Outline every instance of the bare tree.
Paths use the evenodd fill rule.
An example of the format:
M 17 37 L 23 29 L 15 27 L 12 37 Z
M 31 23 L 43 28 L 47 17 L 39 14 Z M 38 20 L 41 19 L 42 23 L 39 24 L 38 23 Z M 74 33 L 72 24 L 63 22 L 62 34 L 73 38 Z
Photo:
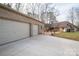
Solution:
M 34 16 L 36 7 L 36 4 L 35 3 L 31 3 L 31 7 L 30 5 L 31 8 L 32 16 Z
M 74 24 L 74 13 L 73 6 L 69 11 L 68 21 L 69 19 L 71 23 Z
M 41 4 L 40 9 L 40 18 L 43 23 L 44 21 L 44 6 L 45 5 Z
M 56 8 L 55 10 L 55 6 L 52 6 L 49 10 L 50 14 L 50 18 L 49 22 L 52 24 L 57 22 L 56 17 L 59 16 L 59 12 Z
M 25 12 L 28 16 L 29 8 L 28 7 L 29 3 L 25 5 Z
M 75 10 L 75 14 L 76 24 L 78 27 L 79 29 L 79 7 L 76 7 Z
M 50 23 L 52 20 L 52 22 L 56 21 L 56 18 L 59 14 L 55 8 L 55 5 L 54 7 L 53 4 L 49 3 L 45 3 L 40 10 L 41 10 L 41 17 L 43 21 L 44 19 L 48 22 Z M 52 5 L 52 7 L 50 7 L 51 5 Z
M 21 3 L 16 3 L 15 6 L 16 10 L 19 11 L 20 11 Z
M 34 3 L 28 3 L 26 7 L 27 15 L 28 15 L 35 18 L 37 17 L 36 10 L 36 4 Z M 27 7 L 28 6 L 30 7 Z
M 48 17 L 48 10 L 50 7 L 49 8 L 50 4 L 49 3 L 45 3 L 44 5 L 45 9 L 45 15 L 48 23 L 49 20 Z
M 47 14 L 50 4 L 48 3 L 44 3 L 40 5 L 40 17 L 43 22 L 45 22 L 45 20 L 49 21 L 48 20 Z
M 12 3 L 2 3 L 5 5 L 9 7 L 12 7 Z
M 40 3 L 36 3 L 38 15 L 38 19 L 40 20 L 40 15 L 41 15 L 40 11 L 41 7 L 40 9 L 41 5 Z
M 50 12 L 53 11 L 54 7 L 52 6 L 53 7 L 49 7 L 53 4 L 47 3 L 26 3 L 28 4 L 24 7 L 26 7 L 25 10 L 27 14 L 28 15 L 33 17 L 43 22 L 48 21 L 50 21 L 48 17 L 49 17 L 48 14 L 49 16 L 49 12 L 54 13 L 50 15 L 50 18 L 54 18 L 55 20 L 56 17 L 55 16 L 57 15 L 53 14 L 57 12 Z M 55 17 L 53 17 L 53 16 L 54 16 Z

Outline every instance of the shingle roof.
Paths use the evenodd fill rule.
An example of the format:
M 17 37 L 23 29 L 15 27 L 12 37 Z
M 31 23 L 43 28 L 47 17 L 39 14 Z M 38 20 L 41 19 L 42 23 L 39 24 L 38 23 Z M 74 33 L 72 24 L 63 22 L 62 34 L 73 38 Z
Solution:
M 62 21 L 64 22 L 60 22 L 53 24 L 52 23 L 52 27 L 64 27 L 62 28 L 68 27 L 68 25 L 72 26 L 73 28 L 73 26 L 77 28 L 78 27 L 74 25 L 67 21 Z

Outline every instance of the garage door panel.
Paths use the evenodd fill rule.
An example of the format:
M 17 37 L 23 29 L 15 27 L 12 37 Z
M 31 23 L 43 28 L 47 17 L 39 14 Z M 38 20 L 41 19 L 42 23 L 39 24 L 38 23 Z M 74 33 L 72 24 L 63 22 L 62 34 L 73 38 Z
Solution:
M 38 25 L 32 25 L 32 33 L 33 37 L 34 35 L 38 35 Z
M 24 23 L 12 21 L 4 20 L 0 20 L 0 44 L 7 42 L 12 41 L 26 37 L 29 37 L 29 24 L 28 23 Z

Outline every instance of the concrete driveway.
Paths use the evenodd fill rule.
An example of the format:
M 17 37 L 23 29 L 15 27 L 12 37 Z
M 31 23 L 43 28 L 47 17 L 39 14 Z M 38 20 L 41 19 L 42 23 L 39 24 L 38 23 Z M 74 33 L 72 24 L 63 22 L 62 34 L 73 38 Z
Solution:
M 37 35 L 39 36 L 35 36 L 30 38 L 25 39 L 15 42 L 11 43 L 6 45 L 0 46 L 0 57 L 2 55 L 3 56 L 7 56 L 5 55 L 12 56 L 76 56 L 74 55 L 79 56 L 79 42 L 78 41 L 74 41 L 62 38 L 55 37 L 51 36 L 43 35 Z

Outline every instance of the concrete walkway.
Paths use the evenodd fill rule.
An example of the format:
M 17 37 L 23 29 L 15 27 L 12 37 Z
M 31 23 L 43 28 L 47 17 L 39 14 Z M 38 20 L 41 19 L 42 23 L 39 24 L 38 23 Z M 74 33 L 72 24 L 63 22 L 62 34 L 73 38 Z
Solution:
M 34 37 L 33 37 L 22 40 L 12 43 L 6 45 L 0 46 L 0 55 L 5 56 L 7 55 L 12 56 L 76 56 L 74 55 L 79 56 L 79 42 L 78 41 L 74 41 L 66 39 L 56 37 L 43 35 L 39 35 Z

